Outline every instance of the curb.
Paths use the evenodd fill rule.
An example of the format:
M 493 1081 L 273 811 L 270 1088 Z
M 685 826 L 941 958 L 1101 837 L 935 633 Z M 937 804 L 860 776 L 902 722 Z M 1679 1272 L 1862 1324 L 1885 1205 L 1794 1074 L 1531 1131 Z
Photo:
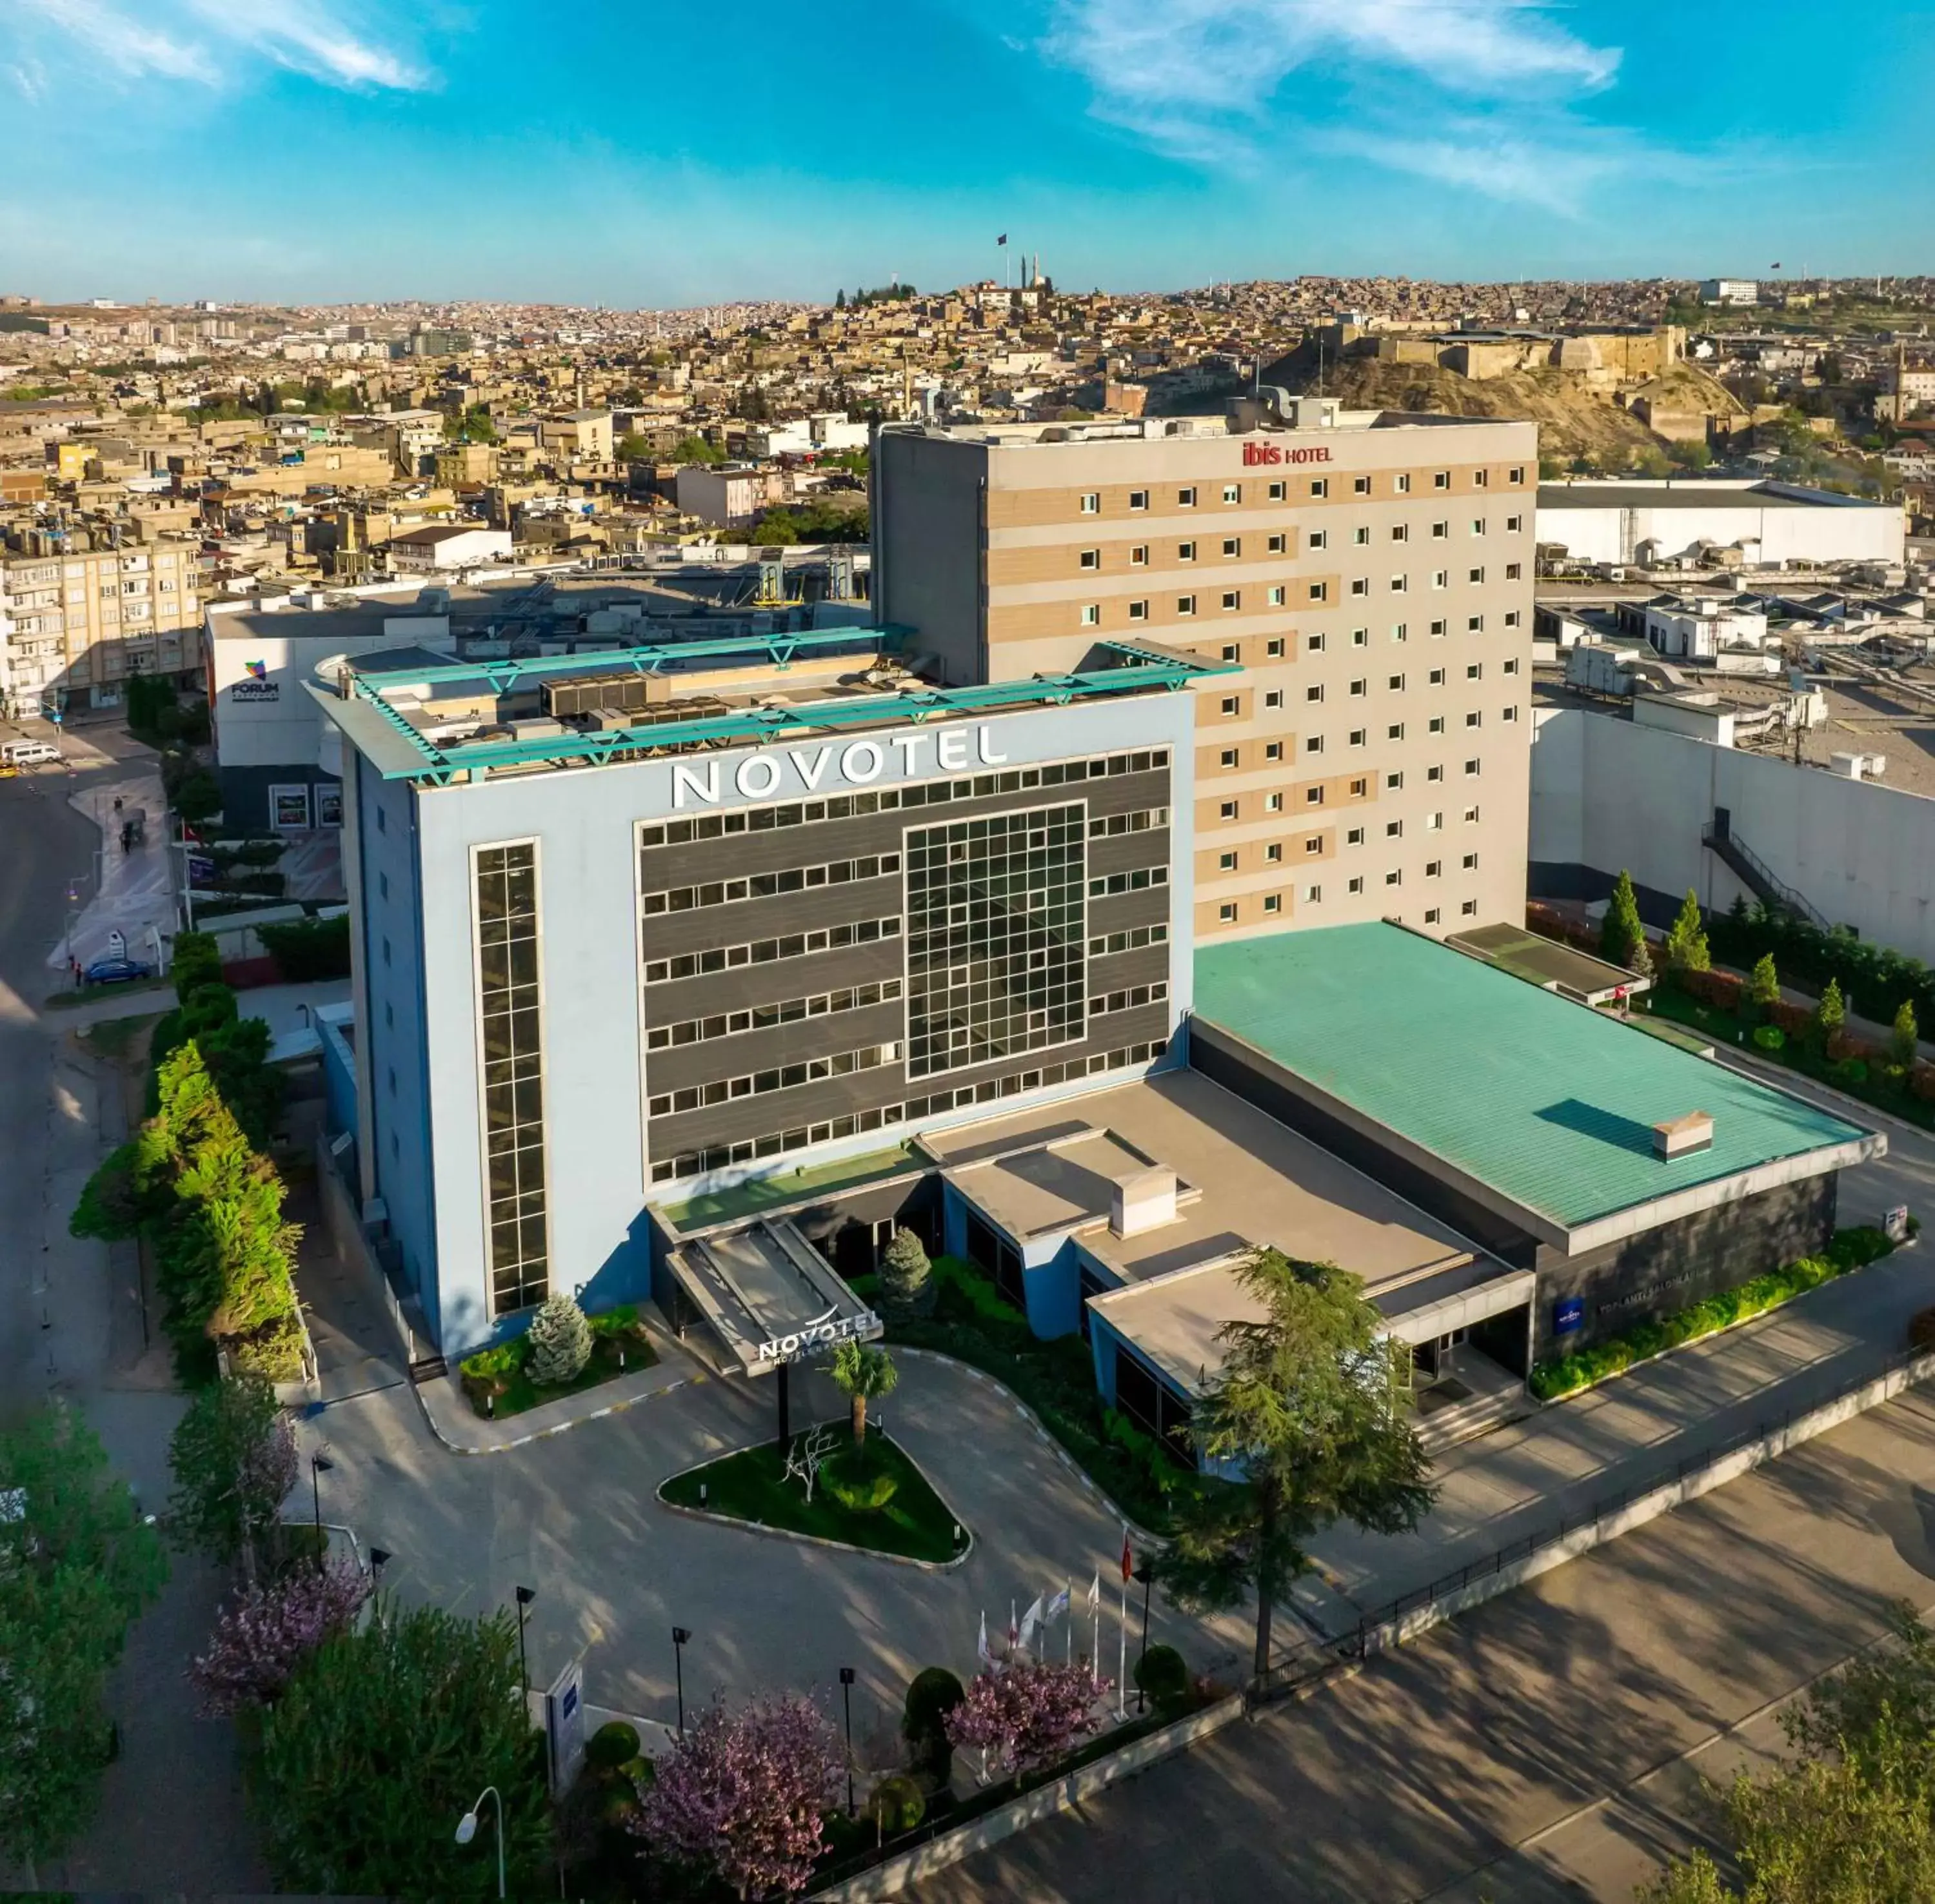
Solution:
M 784 1528 L 666 1501 L 663 1490 L 673 1481 L 765 1443 L 754 1443 L 712 1456 L 665 1477 L 654 1491 L 654 1503 L 664 1511 L 738 1531 L 829 1551 L 857 1555 L 936 1574 L 948 1573 L 962 1565 L 972 1554 L 977 1542 L 973 1529 L 959 1515 L 910 1452 L 896 1441 L 893 1444 L 909 1462 L 968 1538 L 966 1546 L 959 1554 L 945 1562 L 930 1562 Z
M 708 1380 L 708 1373 L 701 1371 L 647 1393 L 611 1403 L 572 1419 L 505 1441 L 470 1446 L 452 1440 L 445 1433 L 422 1397 L 418 1385 L 412 1380 L 407 1384 L 434 1438 L 450 1452 L 460 1456 L 485 1456 L 508 1452 L 566 1433 L 586 1423 L 605 1419 Z
M 1031 1408 L 1001 1382 L 974 1365 L 938 1351 L 909 1346 L 889 1344 L 898 1355 L 942 1363 L 965 1374 L 970 1379 L 995 1391 L 1025 1421 L 1039 1441 L 1046 1446 L 1088 1495 L 1142 1540 L 1152 1545 L 1163 1540 L 1136 1522 L 1108 1495 L 1051 1433 Z

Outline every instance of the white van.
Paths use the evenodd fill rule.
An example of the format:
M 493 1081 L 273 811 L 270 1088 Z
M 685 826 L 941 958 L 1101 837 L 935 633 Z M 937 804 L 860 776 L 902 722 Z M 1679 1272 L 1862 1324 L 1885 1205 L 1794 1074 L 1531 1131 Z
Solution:
M 57 747 L 44 741 L 22 740 L 0 744 L 0 762 L 17 767 L 59 761 L 62 757 Z

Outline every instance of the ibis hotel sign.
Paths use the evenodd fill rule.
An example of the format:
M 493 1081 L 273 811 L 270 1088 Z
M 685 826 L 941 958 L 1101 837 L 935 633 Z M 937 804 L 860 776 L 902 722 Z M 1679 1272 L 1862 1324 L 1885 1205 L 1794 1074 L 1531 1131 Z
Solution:
M 811 744 L 751 753 L 738 759 L 675 762 L 672 766 L 672 805 L 675 810 L 717 805 L 729 797 L 755 802 L 873 784 L 893 765 L 895 780 L 965 772 L 1007 764 L 1008 755 L 998 747 L 992 726 L 965 724 L 899 732 L 877 738 Z
M 1243 446 L 1243 466 L 1251 467 L 1329 463 L 1333 459 L 1329 445 L 1287 445 L 1245 439 Z

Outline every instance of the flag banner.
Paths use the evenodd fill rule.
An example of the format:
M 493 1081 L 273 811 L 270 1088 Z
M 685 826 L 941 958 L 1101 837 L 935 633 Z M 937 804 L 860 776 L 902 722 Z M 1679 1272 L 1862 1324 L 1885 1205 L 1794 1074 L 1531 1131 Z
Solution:
M 995 1663 L 988 1637 L 986 1615 L 984 1609 L 981 1614 L 977 1649 L 977 1658 L 983 1665 L 992 1668 Z
M 1101 1601 L 1099 1569 L 1094 1576 L 1088 1597 L 1088 1604 L 1091 1612 L 1099 1612 Z
M 1037 1629 L 1043 1624 L 1043 1601 L 1039 1595 L 1022 1617 L 1018 1644 L 1022 1650 L 1032 1650 Z
M 1121 1571 L 1122 1580 L 1125 1586 L 1133 1576 L 1133 1559 L 1128 1528 L 1125 1525 L 1124 1528 L 1121 1561 Z
M 998 237 L 996 242 L 998 246 L 1006 246 L 1008 243 L 1008 234 L 1004 233 Z
M 1070 1588 L 1067 1584 L 1048 1598 L 1043 1611 L 1043 1624 L 1049 1625 L 1069 1610 L 1071 1600 Z
M 1016 1603 L 1011 1599 L 1010 1619 L 1007 1631 L 1007 1643 L 1011 1652 L 1019 1643 L 1019 1629 L 1015 1610 Z

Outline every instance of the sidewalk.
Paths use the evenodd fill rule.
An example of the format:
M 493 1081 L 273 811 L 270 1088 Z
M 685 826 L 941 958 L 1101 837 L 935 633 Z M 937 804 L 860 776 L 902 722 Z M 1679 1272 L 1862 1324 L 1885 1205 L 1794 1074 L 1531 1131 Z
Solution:
M 69 797 L 68 804 L 93 821 L 101 832 L 91 878 L 84 876 L 72 882 L 67 928 L 45 958 L 49 969 L 62 970 L 76 958 L 84 965 L 110 955 L 110 934 L 118 930 L 124 937 L 126 957 L 151 964 L 157 962 L 150 934 L 166 941 L 176 929 L 176 903 L 168 834 L 167 804 L 158 774 L 147 771 L 130 777 L 89 786 Z M 139 808 L 145 813 L 145 837 L 141 843 L 124 852 L 119 833 L 123 819 Z M 122 801 L 122 813 L 114 810 L 116 798 Z
M 1833 1282 L 1755 1321 L 1681 1349 L 1452 1452 L 1435 1471 L 1441 1491 L 1435 1510 L 1414 1534 L 1388 1539 L 1336 1529 L 1316 1546 L 1324 1578 L 1299 1586 L 1297 1612 L 1326 1637 L 1337 1637 L 1367 1612 L 1589 1510 L 1594 1502 L 1719 1447 L 1763 1420 L 1813 1407 L 1870 1373 L 1906 1345 L 1906 1322 L 1915 1310 L 1935 1301 L 1935 1252 L 1909 1247 L 1867 1269 Z

